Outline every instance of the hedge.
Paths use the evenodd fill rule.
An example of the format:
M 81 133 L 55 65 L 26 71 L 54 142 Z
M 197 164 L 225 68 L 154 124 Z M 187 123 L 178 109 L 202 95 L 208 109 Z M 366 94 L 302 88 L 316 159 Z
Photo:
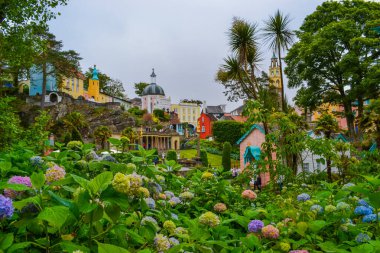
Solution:
M 230 121 L 227 120 L 223 121 L 218 121 L 214 123 L 212 128 L 213 130 L 213 135 L 216 141 L 221 143 L 228 142 L 233 145 L 235 145 L 238 140 L 242 137 L 243 133 L 244 124 L 240 122 L 234 121 Z

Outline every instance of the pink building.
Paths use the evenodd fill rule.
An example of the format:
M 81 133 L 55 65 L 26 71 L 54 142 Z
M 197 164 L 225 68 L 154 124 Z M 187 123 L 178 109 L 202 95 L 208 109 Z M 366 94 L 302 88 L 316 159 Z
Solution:
M 240 147 L 240 168 L 242 171 L 251 163 L 255 161 L 260 159 L 261 149 L 262 144 L 265 142 L 265 132 L 261 125 L 255 124 L 242 136 L 237 143 Z M 270 177 L 269 173 L 261 173 L 261 177 L 262 185 L 266 185 L 270 181 Z M 272 159 L 276 159 L 274 152 L 272 155 Z

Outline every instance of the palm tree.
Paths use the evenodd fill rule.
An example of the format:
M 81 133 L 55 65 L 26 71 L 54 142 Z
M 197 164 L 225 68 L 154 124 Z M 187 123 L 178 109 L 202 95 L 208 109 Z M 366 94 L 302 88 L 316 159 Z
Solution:
M 339 128 L 338 123 L 334 117 L 331 114 L 323 113 L 316 123 L 315 132 L 316 134 L 320 134 L 323 133 L 324 137 L 328 139 L 331 139 L 333 133 L 339 132 Z M 332 181 L 331 166 L 331 159 L 328 155 L 326 158 L 326 163 L 328 179 L 331 183 Z
M 128 138 L 130 144 L 135 144 L 135 142 L 138 138 L 138 134 L 132 127 L 128 127 L 126 128 L 122 131 L 121 136 L 124 137 Z
M 285 105 L 284 84 L 283 79 L 282 64 L 281 51 L 286 51 L 293 42 L 294 34 L 289 27 L 290 19 L 289 15 L 283 15 L 278 9 L 277 12 L 266 21 L 265 22 L 265 26 L 263 30 L 263 37 L 265 42 L 268 43 L 270 48 L 275 52 L 277 51 L 278 56 L 279 60 L 280 73 L 281 83 L 281 102 L 283 110 L 285 109 Z
M 110 129 L 106 126 L 100 126 L 94 130 L 94 135 L 96 142 L 100 143 L 102 149 L 104 150 L 108 141 L 108 140 L 112 135 L 112 133 Z

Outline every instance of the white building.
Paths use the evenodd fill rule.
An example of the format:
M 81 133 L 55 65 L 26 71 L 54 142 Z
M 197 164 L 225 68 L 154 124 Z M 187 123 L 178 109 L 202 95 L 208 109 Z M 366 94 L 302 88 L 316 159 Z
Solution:
M 145 88 L 142 93 L 142 110 L 146 109 L 148 113 L 153 113 L 154 109 L 170 110 L 171 102 L 171 101 L 170 97 L 167 98 L 162 87 L 156 84 L 156 74 L 154 73 L 154 69 L 152 70 L 151 79 L 151 84 L 150 84 L 146 87 Z

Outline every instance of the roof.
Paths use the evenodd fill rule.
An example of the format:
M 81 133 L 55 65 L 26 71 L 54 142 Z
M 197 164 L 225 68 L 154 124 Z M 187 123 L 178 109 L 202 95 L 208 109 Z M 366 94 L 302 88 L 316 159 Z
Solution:
M 231 111 L 231 113 L 235 112 L 235 111 L 240 115 L 241 115 L 244 109 L 245 105 L 244 104 Z
M 344 141 L 342 142 L 349 142 L 349 140 L 346 136 L 341 133 L 335 133 L 331 135 L 332 139 Z M 323 134 L 316 135 L 314 131 L 312 130 L 311 130 L 307 132 L 308 136 L 312 137 L 312 138 L 316 137 L 314 138 L 322 138 L 323 136 Z
M 230 113 L 226 113 L 219 119 L 222 120 L 234 120 L 232 121 L 242 122 L 242 123 L 247 121 L 247 117 L 243 116 L 239 116 L 231 115 Z
M 260 147 L 256 146 L 247 146 L 244 155 L 244 165 L 252 160 L 252 158 L 256 160 L 260 160 L 260 158 L 261 152 Z
M 370 152 L 374 152 L 377 148 L 377 144 L 375 143 L 373 143 L 369 150 Z
M 221 106 L 217 105 L 219 106 L 207 106 L 206 109 L 206 113 L 217 114 L 223 114 L 224 112 Z
M 155 83 L 152 83 L 150 84 L 144 88 L 143 93 L 142 91 L 142 96 L 151 95 L 160 95 L 165 96 L 164 90 L 163 90 L 161 86 L 160 86 Z
M 250 129 L 237 141 L 238 146 L 244 139 L 246 139 L 253 130 L 258 129 L 261 133 L 265 134 L 265 131 L 262 126 L 258 125 L 259 124 L 256 124 L 252 125 Z

